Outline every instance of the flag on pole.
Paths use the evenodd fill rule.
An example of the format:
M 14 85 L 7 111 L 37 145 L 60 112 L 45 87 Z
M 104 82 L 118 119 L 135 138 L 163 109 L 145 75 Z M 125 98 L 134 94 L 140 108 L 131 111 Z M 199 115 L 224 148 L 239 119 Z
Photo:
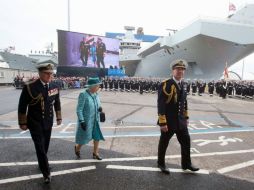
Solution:
M 228 79 L 229 78 L 228 67 L 227 63 L 226 61 L 224 72 L 224 79 Z
M 236 7 L 233 3 L 229 2 L 229 11 L 236 11 Z

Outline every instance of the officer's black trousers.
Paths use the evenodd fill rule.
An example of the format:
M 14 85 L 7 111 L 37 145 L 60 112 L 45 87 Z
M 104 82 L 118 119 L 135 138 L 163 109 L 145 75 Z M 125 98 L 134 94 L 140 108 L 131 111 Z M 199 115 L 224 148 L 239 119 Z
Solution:
M 51 128 L 45 130 L 44 129 L 39 131 L 35 130 L 37 131 L 30 130 L 31 135 L 35 146 L 37 156 L 39 167 L 44 177 L 46 177 L 50 175 L 49 163 L 48 162 L 47 154 L 49 146 L 51 134 Z
M 168 145 L 170 140 L 175 133 L 181 146 L 181 163 L 183 168 L 185 168 L 191 165 L 190 150 L 190 136 L 188 132 L 188 129 L 183 129 L 179 130 L 179 129 L 175 131 L 171 130 L 170 130 L 167 132 L 162 132 L 161 130 L 161 134 L 159 142 L 158 151 L 158 164 L 164 166 L 165 166 L 165 156 Z

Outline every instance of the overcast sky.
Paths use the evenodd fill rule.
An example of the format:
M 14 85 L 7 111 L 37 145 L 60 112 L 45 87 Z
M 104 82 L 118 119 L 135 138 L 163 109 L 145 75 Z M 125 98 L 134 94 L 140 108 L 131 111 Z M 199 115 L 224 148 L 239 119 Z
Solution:
M 168 35 L 167 28 L 180 29 L 190 23 L 199 16 L 207 16 L 219 18 L 226 18 L 228 15 L 229 0 L 154 0 L 147 1 L 139 0 L 70 0 L 71 20 L 71 31 L 101 35 L 105 35 L 105 32 L 124 32 L 124 26 L 128 25 L 138 27 L 143 27 L 145 34 L 160 35 Z M 67 30 L 67 0 L 0 0 L 1 9 L 0 14 L 0 50 L 9 46 L 15 46 L 16 53 L 27 54 L 32 50 L 44 50 L 46 45 L 53 42 L 57 51 L 57 29 Z M 245 69 L 254 71 L 254 54 L 245 59 Z M 246 3 L 254 3 L 254 0 L 230 0 L 238 8 Z M 240 73 L 241 68 L 240 63 L 231 69 Z

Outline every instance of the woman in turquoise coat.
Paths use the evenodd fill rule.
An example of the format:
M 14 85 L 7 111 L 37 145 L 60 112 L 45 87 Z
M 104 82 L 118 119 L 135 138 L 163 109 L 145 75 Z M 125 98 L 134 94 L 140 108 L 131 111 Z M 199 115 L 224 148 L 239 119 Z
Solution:
M 101 112 L 101 105 L 99 97 L 97 92 L 98 92 L 101 83 L 99 79 L 100 78 L 89 78 L 86 87 L 87 87 L 84 91 L 79 94 L 78 102 L 76 111 L 78 119 L 76 130 L 76 134 L 75 141 L 76 142 L 75 149 L 75 153 L 78 158 L 80 158 L 80 152 L 82 145 L 87 144 L 88 144 L 92 139 L 94 143 L 93 158 L 96 159 L 100 160 L 102 159 L 99 155 L 99 141 L 101 140 L 105 140 L 100 129 L 100 122 L 99 109 Z

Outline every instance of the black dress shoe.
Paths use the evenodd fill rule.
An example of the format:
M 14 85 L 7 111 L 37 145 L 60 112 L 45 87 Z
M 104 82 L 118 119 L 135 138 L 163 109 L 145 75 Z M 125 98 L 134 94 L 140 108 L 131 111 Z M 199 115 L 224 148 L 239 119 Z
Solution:
M 102 156 L 101 158 L 100 156 L 95 154 L 94 152 L 93 154 L 93 159 L 102 160 Z
M 44 177 L 44 182 L 45 184 L 49 184 L 51 181 L 51 176 L 47 176 L 49 177 Z
M 169 175 L 170 173 L 169 168 L 168 170 L 165 166 L 161 165 L 158 164 L 158 168 L 160 169 L 162 173 Z
M 189 165 L 191 166 L 181 168 L 184 170 L 189 170 L 194 172 L 199 171 L 199 168 L 193 166 L 193 165 Z
M 74 147 L 75 149 L 75 153 L 78 159 L 80 159 L 81 155 L 80 157 L 80 151 L 77 151 L 76 146 Z

